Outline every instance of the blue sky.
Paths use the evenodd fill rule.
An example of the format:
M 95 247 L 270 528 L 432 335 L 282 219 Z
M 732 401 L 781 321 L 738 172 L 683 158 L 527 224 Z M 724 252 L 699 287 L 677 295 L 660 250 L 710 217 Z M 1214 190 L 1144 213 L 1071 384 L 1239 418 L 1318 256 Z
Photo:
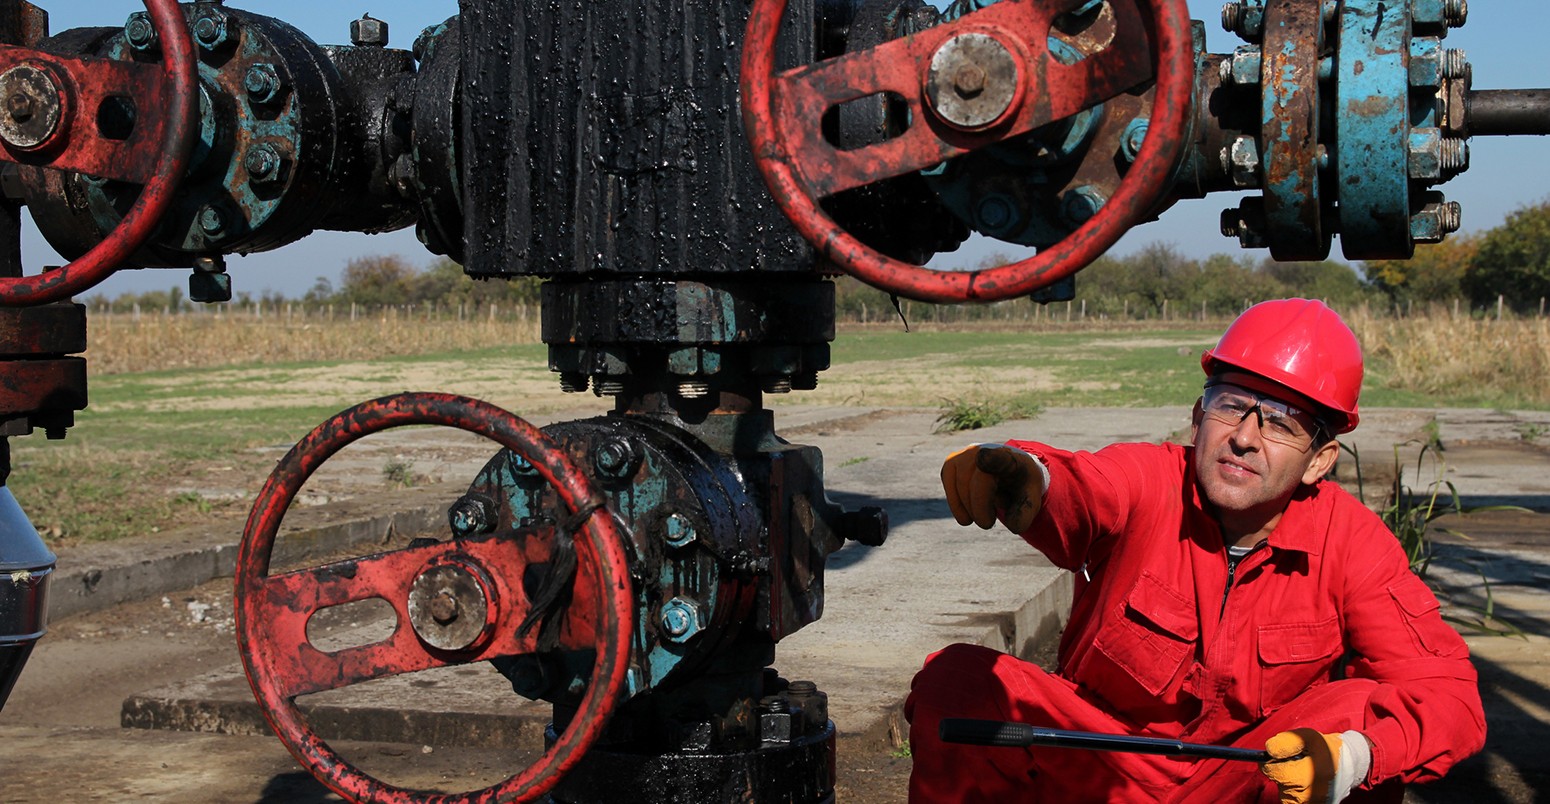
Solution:
M 1546 59 L 1543 36 L 1550 19 L 1550 4 L 1543 0 L 1476 0 L 1467 26 L 1449 33 L 1447 46 L 1465 49 L 1473 63 L 1476 89 L 1550 87 L 1550 59 Z M 1550 197 L 1550 138 L 1514 138 L 1478 138 L 1471 142 L 1471 169 L 1442 188 L 1449 198 L 1463 203 L 1465 232 L 1493 228 L 1515 209 Z M 299 296 L 320 276 L 336 279 L 348 258 L 364 254 L 399 254 L 418 266 L 432 260 L 409 231 L 376 236 L 342 233 L 319 233 L 277 251 L 229 259 L 235 289 L 256 294 L 268 289 Z M 229 4 L 284 19 L 322 43 L 348 42 L 349 21 L 367 13 L 391 23 L 393 46 L 408 47 L 421 29 L 457 14 L 456 0 L 231 0 Z M 1220 193 L 1207 199 L 1181 202 L 1158 221 L 1134 229 L 1114 249 L 1123 255 L 1157 242 L 1172 243 L 1180 252 L 1193 257 L 1239 252 L 1236 242 L 1221 237 L 1217 228 L 1220 210 L 1238 204 L 1235 196 Z M 134 0 L 32 0 L 50 11 L 52 31 L 84 26 L 117 25 L 144 5 Z M 123 271 L 96 290 L 107 295 L 187 285 L 183 271 Z M 1241 42 L 1218 26 L 1220 0 L 1188 0 L 1194 18 L 1206 20 L 1210 52 L 1228 52 Z M 35 232 L 24 239 L 24 261 L 30 271 L 60 260 Z M 965 254 L 948 257 L 953 263 L 972 263 L 981 253 L 1012 250 L 990 240 L 967 244 Z

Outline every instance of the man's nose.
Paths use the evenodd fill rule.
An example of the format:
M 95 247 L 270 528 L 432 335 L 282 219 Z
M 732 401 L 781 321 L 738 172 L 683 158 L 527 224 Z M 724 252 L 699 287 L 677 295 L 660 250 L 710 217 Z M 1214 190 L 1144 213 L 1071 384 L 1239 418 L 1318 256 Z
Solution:
M 1235 447 L 1246 449 L 1258 447 L 1262 441 L 1261 429 L 1263 418 L 1263 412 L 1261 406 L 1257 404 L 1246 412 L 1231 434 L 1231 442 Z

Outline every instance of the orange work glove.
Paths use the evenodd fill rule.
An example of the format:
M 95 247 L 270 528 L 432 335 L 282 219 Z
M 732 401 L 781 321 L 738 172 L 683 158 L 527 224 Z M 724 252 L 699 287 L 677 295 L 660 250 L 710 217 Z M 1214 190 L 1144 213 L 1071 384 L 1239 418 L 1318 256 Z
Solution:
M 944 461 L 941 476 L 948 504 L 959 525 L 975 524 L 988 530 L 998 518 L 1010 531 L 1020 534 L 1028 528 L 1041 508 L 1043 495 L 1049 484 L 1048 470 L 1026 451 L 1000 444 L 973 445 L 954 453 Z
M 1299 728 L 1272 736 L 1266 743 L 1266 749 L 1273 759 L 1260 766 L 1261 771 L 1278 786 L 1281 804 L 1338 804 L 1367 776 L 1371 760 L 1370 747 L 1365 737 L 1356 731 L 1347 731 L 1340 734 L 1322 734 L 1312 728 Z

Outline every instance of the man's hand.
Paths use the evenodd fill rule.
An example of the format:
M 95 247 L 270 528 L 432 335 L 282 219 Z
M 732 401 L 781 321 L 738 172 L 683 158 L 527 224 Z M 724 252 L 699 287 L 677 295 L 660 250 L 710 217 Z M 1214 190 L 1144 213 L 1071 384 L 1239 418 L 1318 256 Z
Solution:
M 988 530 L 998 518 L 1012 531 L 1020 534 L 1028 528 L 1041 508 L 1043 495 L 1048 481 L 1047 471 L 1029 454 L 1019 449 L 998 444 L 973 445 L 950 455 L 943 464 L 941 475 L 948 505 L 959 525 L 975 524 Z
M 1354 787 L 1364 779 L 1370 767 L 1370 748 L 1364 736 L 1354 730 L 1337 734 L 1322 734 L 1311 728 L 1301 728 L 1273 735 L 1266 743 L 1266 749 L 1273 759 L 1261 765 L 1261 771 L 1278 785 L 1281 804 L 1336 804 L 1344 799 Z

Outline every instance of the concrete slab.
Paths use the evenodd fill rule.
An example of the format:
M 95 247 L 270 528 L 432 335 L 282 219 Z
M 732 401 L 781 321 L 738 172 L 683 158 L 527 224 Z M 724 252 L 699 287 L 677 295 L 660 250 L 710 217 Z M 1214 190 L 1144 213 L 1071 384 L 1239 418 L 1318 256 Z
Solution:
M 780 644 L 775 665 L 788 679 L 809 678 L 830 694 L 831 711 L 845 739 L 879 746 L 903 741 L 902 701 L 924 656 L 951 642 L 974 642 L 1028 657 L 1061 629 L 1070 593 L 1070 578 L 1005 531 L 958 527 L 941 498 L 938 473 L 942 457 L 967 443 L 1031 437 L 1075 449 L 1096 449 L 1116 441 L 1156 441 L 1187 436 L 1188 406 L 1160 408 L 1099 410 L 1049 409 L 1038 420 L 1006 423 L 973 433 L 935 434 L 933 410 L 777 407 L 777 426 L 789 440 L 818 445 L 824 452 L 830 497 L 848 506 L 881 505 L 891 513 L 892 533 L 883 548 L 850 545 L 829 560 L 825 617 Z M 534 749 L 539 743 L 548 708 L 513 695 L 502 678 L 481 664 L 379 681 L 308 698 L 303 706 L 325 739 L 392 739 L 429 745 Z M 268 732 L 239 668 L 234 665 L 200 677 L 130 696 L 123 704 L 122 724 L 129 727 L 262 734 Z M 1353 441 L 1368 466 L 1392 461 L 1396 443 L 1413 458 L 1417 440 L 1438 432 L 1453 451 L 1517 437 L 1550 416 L 1472 411 L 1386 410 L 1369 412 Z M 1470 465 L 1467 472 L 1455 472 L 1462 489 L 1521 500 L 1539 495 L 1550 475 Z M 441 511 L 457 490 L 451 485 L 425 490 L 425 510 L 406 520 L 440 528 Z M 376 520 L 353 526 L 364 538 L 318 535 L 313 541 L 345 546 L 383 538 L 382 528 L 408 528 Z

